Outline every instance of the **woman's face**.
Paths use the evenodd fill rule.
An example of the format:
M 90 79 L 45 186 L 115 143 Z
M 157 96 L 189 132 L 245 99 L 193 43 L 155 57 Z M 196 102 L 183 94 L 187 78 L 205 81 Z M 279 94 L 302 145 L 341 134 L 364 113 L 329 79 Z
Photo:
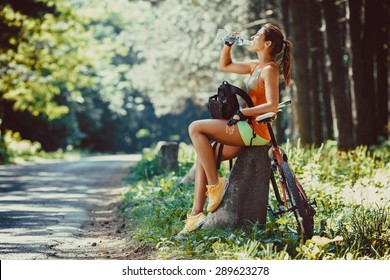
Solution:
M 256 52 L 263 50 L 268 46 L 270 41 L 265 41 L 265 37 L 264 30 L 262 27 L 255 35 L 251 36 L 251 42 L 249 46 L 249 51 Z M 266 43 L 267 42 L 269 43 Z

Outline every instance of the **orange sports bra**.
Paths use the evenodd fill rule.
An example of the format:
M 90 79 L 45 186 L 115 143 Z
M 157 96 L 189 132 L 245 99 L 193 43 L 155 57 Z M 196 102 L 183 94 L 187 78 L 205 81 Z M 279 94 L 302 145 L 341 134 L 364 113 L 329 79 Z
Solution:
M 247 90 L 247 94 L 249 95 L 253 102 L 255 106 L 266 103 L 265 88 L 260 82 L 260 75 L 262 70 L 266 65 L 273 64 L 277 67 L 276 62 L 268 62 L 259 67 L 259 65 L 256 65 L 245 82 Z M 253 120 L 253 128 L 255 133 L 266 140 L 270 140 L 270 136 L 266 124 L 258 124 Z

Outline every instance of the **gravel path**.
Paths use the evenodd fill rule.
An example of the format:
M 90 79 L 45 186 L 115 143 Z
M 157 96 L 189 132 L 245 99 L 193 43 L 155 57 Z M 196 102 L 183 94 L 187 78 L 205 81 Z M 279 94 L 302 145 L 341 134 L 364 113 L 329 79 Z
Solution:
M 121 155 L 117 156 L 104 156 L 90 157 L 75 161 L 66 161 L 18 166 L 0 166 L 0 259 L 22 260 L 39 259 L 145 259 L 153 252 L 149 248 L 135 247 L 128 234 L 124 234 L 124 223 L 118 213 L 120 203 L 124 190 L 121 181 L 126 174 L 130 166 L 140 159 L 140 155 Z

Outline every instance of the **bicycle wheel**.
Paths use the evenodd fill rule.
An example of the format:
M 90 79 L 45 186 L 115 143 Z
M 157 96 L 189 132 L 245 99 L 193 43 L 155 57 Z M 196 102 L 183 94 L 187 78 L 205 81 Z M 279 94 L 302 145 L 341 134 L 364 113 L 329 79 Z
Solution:
M 301 195 L 299 191 L 293 174 L 287 162 L 281 162 L 280 167 L 287 187 L 287 193 L 290 199 L 295 216 L 298 226 L 298 232 L 304 235 L 304 238 L 307 239 L 311 238 L 313 234 L 313 218 L 308 211 L 307 207 L 307 203 Z

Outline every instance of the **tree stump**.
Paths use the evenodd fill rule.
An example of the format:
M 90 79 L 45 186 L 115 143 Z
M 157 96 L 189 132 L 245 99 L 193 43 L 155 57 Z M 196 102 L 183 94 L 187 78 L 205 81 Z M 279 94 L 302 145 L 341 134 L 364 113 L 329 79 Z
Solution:
M 202 228 L 219 228 L 224 229 L 230 227 L 236 228 L 243 225 L 248 221 L 254 223 L 258 222 L 260 226 L 266 223 L 268 201 L 270 174 L 271 170 L 270 161 L 268 155 L 269 146 L 259 146 L 257 147 L 243 147 L 240 152 L 228 178 L 228 183 L 226 192 L 222 202 L 214 213 L 209 213 Z
M 196 168 L 196 164 L 194 163 L 190 170 L 187 173 L 182 179 L 181 182 L 181 184 L 186 184 L 184 185 L 192 183 L 195 181 Z
M 159 141 L 157 145 L 156 149 L 159 159 L 159 167 L 160 169 L 164 169 L 173 170 L 174 171 L 178 169 L 178 156 L 179 144 L 175 142 L 171 142 Z

